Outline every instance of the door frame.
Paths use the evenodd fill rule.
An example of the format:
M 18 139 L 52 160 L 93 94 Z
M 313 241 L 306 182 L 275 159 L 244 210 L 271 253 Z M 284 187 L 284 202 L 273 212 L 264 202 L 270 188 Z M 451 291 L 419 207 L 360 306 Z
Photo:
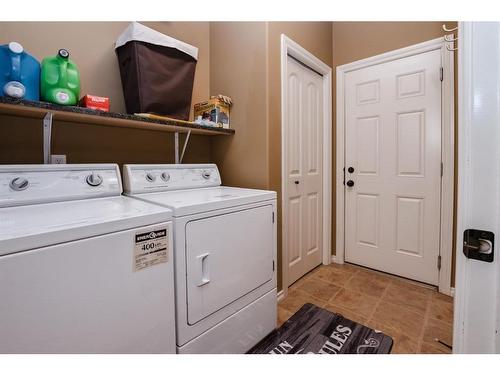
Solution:
M 323 209 L 322 263 L 328 265 L 331 261 L 331 230 L 332 174 L 332 140 L 331 136 L 332 120 L 332 68 L 290 38 L 281 33 L 281 160 L 281 188 L 282 224 L 281 228 L 282 238 L 282 289 L 277 297 L 283 298 L 287 295 L 288 287 L 288 248 L 285 233 L 287 226 L 287 218 L 288 212 L 286 202 L 287 190 L 285 161 L 285 142 L 287 134 L 287 104 L 286 95 L 288 84 L 286 79 L 287 73 L 287 56 L 289 55 L 303 64 L 323 75 L 323 127 L 322 131 L 323 143 L 322 170 L 323 178 L 322 189 L 323 197 L 322 211 Z
M 458 146 L 458 169 L 460 173 L 458 177 L 457 212 L 457 240 L 456 261 L 456 271 L 454 305 L 453 340 L 453 353 L 466 354 L 465 336 L 464 327 L 466 311 L 467 269 L 467 262 L 462 256 L 458 249 L 463 240 L 463 231 L 466 227 L 467 209 L 469 200 L 470 188 L 466 180 L 472 178 L 468 160 L 470 151 L 470 146 L 465 137 L 471 134 L 472 115 L 471 110 L 473 101 L 472 82 L 472 72 L 471 72 L 473 56 L 472 37 L 472 23 L 468 22 L 459 22 L 458 59 L 459 59 L 458 70 L 458 90 L 459 124 L 458 133 L 459 137 Z
M 442 123 L 442 146 L 441 151 L 443 167 L 443 173 L 441 183 L 440 249 L 441 261 L 438 285 L 440 292 L 448 295 L 452 294 L 451 283 L 452 261 L 453 225 L 454 185 L 454 132 L 454 53 L 445 47 L 450 44 L 446 42 L 445 36 L 385 53 L 336 67 L 337 84 L 336 91 L 337 95 L 336 102 L 337 113 L 336 118 L 336 154 L 337 158 L 336 169 L 336 255 L 332 258 L 335 263 L 343 264 L 345 259 L 345 187 L 343 183 L 344 179 L 345 155 L 345 75 L 350 72 L 364 68 L 435 50 L 440 50 L 443 70 L 443 79 L 441 87 Z
M 496 164 L 500 158 L 499 152 L 494 149 L 487 156 L 477 152 L 479 146 L 477 140 L 489 136 L 491 143 L 485 144 L 484 149 L 488 150 L 492 143 L 497 143 L 498 136 L 493 129 L 497 126 L 498 121 L 492 121 L 494 105 L 486 100 L 481 109 L 480 101 L 484 90 L 484 83 L 476 81 L 478 74 L 475 69 L 482 68 L 481 73 L 497 85 L 499 80 L 499 72 L 485 69 L 480 61 L 485 59 L 485 51 L 491 52 L 491 56 L 498 56 L 498 48 L 491 40 L 497 41 L 500 33 L 500 24 L 496 22 L 477 22 L 463 21 L 458 23 L 458 139 L 457 213 L 455 297 L 454 295 L 453 354 L 500 354 L 500 336 L 497 332 L 500 326 L 500 291 L 494 288 L 495 280 L 498 285 L 500 269 L 497 249 L 493 263 L 486 264 L 466 258 L 463 252 L 464 230 L 476 228 L 493 231 L 497 237 L 500 230 L 499 215 L 494 215 L 490 212 L 484 212 L 484 207 L 473 206 L 479 196 L 495 203 L 499 194 L 485 194 L 477 191 L 473 183 L 474 179 L 487 183 L 498 179 L 498 171 L 491 172 L 491 168 L 479 171 L 478 165 L 481 161 L 490 160 Z M 480 295 L 482 300 L 480 306 L 471 298 L 481 287 L 490 288 Z M 483 28 L 493 26 L 497 36 L 492 37 L 492 30 Z M 490 313 L 496 316 L 494 323 L 487 318 Z M 483 37 L 487 32 L 493 40 Z M 482 117 L 479 125 L 477 110 Z M 480 59 L 474 58 L 479 53 Z

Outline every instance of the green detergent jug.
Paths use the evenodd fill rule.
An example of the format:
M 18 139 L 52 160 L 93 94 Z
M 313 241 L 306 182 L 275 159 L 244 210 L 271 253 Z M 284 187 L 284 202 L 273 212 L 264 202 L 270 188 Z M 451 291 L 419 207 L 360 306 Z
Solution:
M 74 62 L 69 57 L 69 53 L 66 49 L 61 49 L 56 56 L 52 56 L 44 58 L 41 65 L 41 84 L 40 86 L 41 100 L 62 105 L 76 105 L 78 101 L 80 93 L 80 80 L 78 68 Z

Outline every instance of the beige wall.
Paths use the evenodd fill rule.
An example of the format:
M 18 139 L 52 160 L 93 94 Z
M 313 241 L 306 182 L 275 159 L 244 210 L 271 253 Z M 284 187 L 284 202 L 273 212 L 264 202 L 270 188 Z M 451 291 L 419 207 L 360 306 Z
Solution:
M 361 59 L 432 39 L 443 36 L 443 32 L 441 28 L 443 22 L 333 22 L 334 43 L 333 60 L 335 66 L 346 64 Z M 452 23 L 448 23 L 451 28 Z
M 215 22 L 210 24 L 210 90 L 212 95 L 219 94 L 225 94 L 232 98 L 234 103 L 230 116 L 231 126 L 237 133 L 232 137 L 212 137 L 212 159 L 219 167 L 224 184 L 229 185 L 268 189 L 268 146 L 266 114 L 267 110 L 266 55 L 266 25 L 262 22 Z
M 118 65 L 114 50 L 114 44 L 117 38 L 127 26 L 129 22 L 0 22 L 1 44 L 14 40 L 20 42 L 26 50 L 40 60 L 45 56 L 54 55 L 61 47 L 69 50 L 72 58 L 80 68 L 82 95 L 86 93 L 110 97 L 111 111 L 125 112 L 125 110 Z M 54 130 L 53 153 L 66 153 L 68 162 L 116 161 L 120 163 L 127 162 L 143 162 L 158 163 L 173 162 L 173 137 L 171 133 L 165 133 L 127 129 L 108 128 L 96 126 L 61 126 L 57 123 Z M 209 95 L 210 66 L 209 59 L 209 22 L 144 22 L 147 26 L 200 48 L 193 91 L 193 103 L 205 100 Z M 32 162 L 36 163 L 41 161 L 41 134 L 34 120 L 22 120 L 0 116 L 0 163 Z M 210 137 L 197 136 L 192 139 L 187 149 L 185 161 L 206 162 L 210 160 Z
M 41 61 L 46 56 L 55 55 L 60 48 L 66 48 L 79 68 L 81 79 L 81 89 L 82 97 L 85 93 L 109 97 L 111 105 L 111 111 L 120 112 L 125 112 L 125 108 L 117 59 L 114 50 L 114 43 L 127 26 L 129 22 L 0 22 L 0 43 L 6 43 L 13 40 L 20 42 L 27 51 Z M 158 31 L 193 45 L 199 48 L 199 58 L 196 70 L 193 97 L 195 103 L 206 99 L 209 94 L 209 22 L 144 22 L 143 24 Z
M 52 154 L 66 154 L 68 163 L 100 163 L 105 162 L 122 164 L 127 163 L 174 163 L 173 133 L 159 132 L 144 130 L 59 122 L 55 122 L 53 127 L 52 142 Z M 41 120 L 28 119 L 10 116 L 0 116 L 0 164 L 33 163 L 43 163 Z M 200 136 L 191 136 L 183 163 L 204 163 L 210 161 L 209 142 L 208 137 Z
M 261 24 L 247 25 L 211 23 L 211 93 L 226 92 L 229 96 L 234 93 L 239 96 L 231 115 L 233 127 L 238 127 L 236 135 L 233 139 L 214 139 L 212 146 L 212 154 L 216 162 L 223 167 L 223 178 L 226 183 L 241 186 L 268 188 L 278 192 L 278 256 L 279 288 L 281 288 L 281 112 L 280 73 L 280 35 L 283 33 L 294 40 L 334 69 L 334 79 L 336 66 L 406 46 L 442 36 L 441 22 L 267 22 L 266 27 L 267 65 L 265 69 L 267 82 L 267 117 L 263 119 L 263 110 L 256 114 L 251 109 L 258 105 L 264 106 L 262 99 L 265 94 L 261 75 L 263 67 L 261 52 L 255 56 L 250 51 L 261 48 L 263 41 Z M 332 204 L 332 250 L 335 254 L 335 200 Z M 233 57 L 234 61 L 227 61 L 225 53 L 230 48 L 239 51 Z M 257 98 L 244 90 L 251 87 L 262 95 Z M 238 49 L 241 36 L 248 48 L 245 52 Z M 335 122 L 335 79 L 333 85 L 333 117 Z M 332 166 L 335 167 L 335 132 L 333 132 L 333 155 Z M 267 123 L 267 139 L 263 132 L 263 123 Z M 267 170 L 268 176 L 267 180 L 262 176 L 263 168 Z M 267 143 L 267 161 L 265 157 L 266 151 L 261 148 Z M 254 122 L 257 126 L 249 128 L 249 121 Z M 241 93 L 245 93 L 247 100 L 241 101 L 244 97 Z M 224 42 L 216 47 L 218 41 Z
M 278 192 L 278 272 L 279 288 L 281 288 L 281 124 L 281 101 L 280 40 L 282 32 L 296 41 L 331 66 L 332 57 L 332 22 L 259 22 L 255 23 L 227 22 L 213 22 L 210 28 L 210 84 L 211 94 L 225 93 L 235 101 L 231 113 L 231 126 L 237 131 L 233 138 L 212 138 L 212 157 L 221 170 L 222 178 L 225 184 L 230 185 L 270 189 Z
M 280 34 L 284 33 L 333 68 L 357 60 L 441 36 L 441 22 L 184 22 L 152 22 L 145 25 L 199 47 L 199 58 L 194 82 L 193 103 L 206 99 L 211 94 L 223 93 L 233 98 L 234 104 L 231 114 L 231 126 L 237 131 L 234 137 L 191 137 L 184 162 L 216 162 L 220 169 L 224 183 L 228 185 L 272 189 L 281 192 L 281 151 Z M 0 25 L 0 43 L 17 40 L 30 52 L 39 58 L 56 53 L 60 47 L 67 48 L 80 68 L 82 81 L 82 92 L 110 97 L 112 111 L 125 111 L 117 62 L 114 52 L 114 41 L 126 26 L 127 22 L 21 23 L 2 23 Z M 173 161 L 173 138 L 171 134 L 130 129 L 121 129 L 59 123 L 54 127 L 53 153 L 66 153 L 69 162 L 163 163 Z M 42 161 L 40 121 L 0 116 L 0 163 L 37 163 Z M 279 273 L 281 271 L 281 197 L 279 194 L 278 234 Z M 335 202 L 333 199 L 332 224 L 332 250 L 335 251 Z M 335 122 L 335 90 L 333 90 L 333 118 Z M 335 138 L 333 144 L 333 168 L 335 165 Z

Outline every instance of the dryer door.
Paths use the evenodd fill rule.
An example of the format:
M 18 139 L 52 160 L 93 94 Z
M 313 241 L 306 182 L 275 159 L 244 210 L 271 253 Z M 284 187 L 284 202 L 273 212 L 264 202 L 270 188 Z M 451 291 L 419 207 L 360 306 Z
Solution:
M 273 230 L 272 215 L 273 209 L 271 205 L 266 205 L 258 207 L 191 221 L 186 224 L 186 261 L 188 324 L 193 325 L 248 293 L 269 281 L 273 278 Z

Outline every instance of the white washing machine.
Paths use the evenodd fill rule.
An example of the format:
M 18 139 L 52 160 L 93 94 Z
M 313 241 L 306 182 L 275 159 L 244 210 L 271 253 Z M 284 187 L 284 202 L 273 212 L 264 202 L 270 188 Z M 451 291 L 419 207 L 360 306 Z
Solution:
M 175 321 L 171 210 L 123 196 L 119 168 L 113 164 L 95 164 L 91 165 L 32 165 L 0 166 L 0 353 L 175 353 Z
M 179 353 L 244 353 L 274 329 L 276 325 L 277 294 L 276 273 L 276 193 L 272 191 L 223 187 L 217 167 L 213 164 L 194 165 L 124 165 L 124 192 L 142 200 L 172 209 L 174 218 L 174 256 L 175 260 L 177 349 Z

